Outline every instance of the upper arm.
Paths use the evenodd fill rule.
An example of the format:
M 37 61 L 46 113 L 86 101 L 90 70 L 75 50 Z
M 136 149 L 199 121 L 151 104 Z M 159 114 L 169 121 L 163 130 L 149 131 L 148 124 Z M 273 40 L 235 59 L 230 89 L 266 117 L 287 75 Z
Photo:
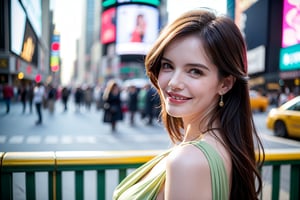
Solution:
M 208 162 L 204 154 L 198 149 L 192 145 L 186 145 L 171 153 L 167 160 L 166 169 L 165 195 L 165 199 L 170 200 L 179 200 L 186 199 L 190 200 L 199 199 L 212 199 L 212 195 L 211 180 L 210 170 Z

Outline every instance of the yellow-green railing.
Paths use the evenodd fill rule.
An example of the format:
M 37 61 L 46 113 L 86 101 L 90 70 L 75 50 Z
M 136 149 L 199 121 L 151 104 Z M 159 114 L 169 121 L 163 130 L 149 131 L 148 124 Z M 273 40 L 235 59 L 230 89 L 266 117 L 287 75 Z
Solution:
M 48 189 L 43 199 L 56 200 L 63 199 L 63 173 L 71 171 L 75 172 L 74 181 L 74 196 L 76 200 L 84 199 L 84 171 L 96 171 L 96 199 L 103 200 L 107 197 L 106 191 L 107 185 L 107 181 L 113 177 L 107 177 L 106 171 L 111 170 L 117 170 L 118 176 L 116 182 L 120 182 L 131 170 L 136 168 L 149 160 L 162 151 L 81 151 L 79 152 L 71 151 L 69 152 L 5 152 L 0 153 L 1 178 L 0 187 L 0 199 L 8 200 L 13 199 L 14 183 L 14 173 L 25 173 L 25 199 L 30 200 L 38 199 L 36 193 L 37 184 L 36 175 L 39 172 L 46 172 L 48 177 L 47 181 Z M 270 187 L 270 191 L 264 191 L 262 195 L 262 199 L 267 199 L 278 200 L 282 194 L 280 194 L 281 188 L 282 176 L 289 175 L 289 191 L 285 191 L 290 200 L 299 199 L 300 181 L 300 149 L 283 149 L 271 150 L 267 149 L 265 162 L 262 171 L 264 174 L 264 168 L 272 168 L 267 170 L 271 174 L 268 180 L 264 180 Z M 281 173 L 281 168 L 289 166 L 289 171 Z

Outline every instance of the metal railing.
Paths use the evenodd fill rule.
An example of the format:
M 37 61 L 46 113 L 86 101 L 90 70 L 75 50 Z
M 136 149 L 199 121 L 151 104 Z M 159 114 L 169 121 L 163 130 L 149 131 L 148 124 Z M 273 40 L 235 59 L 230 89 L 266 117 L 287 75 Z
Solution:
M 113 178 L 109 176 L 105 173 L 109 170 L 116 170 L 117 174 L 116 179 L 117 184 L 133 169 L 138 167 L 163 151 L 142 151 L 85 151 L 75 152 L 77 151 L 63 152 L 0 152 L 1 179 L 0 186 L 0 199 L 10 200 L 14 198 L 14 174 L 19 173 L 23 173 L 25 177 L 24 199 L 31 200 L 39 199 L 37 196 L 39 183 L 36 177 L 38 172 L 43 172 L 47 174 L 46 183 L 47 187 L 47 191 L 43 193 L 43 199 L 56 200 L 63 199 L 64 182 L 63 173 L 72 171 L 74 174 L 74 199 L 78 200 L 85 199 L 84 193 L 85 193 L 84 185 L 87 181 L 84 181 L 85 171 L 95 171 L 96 176 L 95 187 L 95 199 L 104 200 L 108 198 L 107 189 L 108 186 L 107 181 Z M 276 200 L 280 199 L 280 191 L 282 191 L 292 200 L 300 199 L 300 149 L 277 149 L 275 150 L 265 149 L 266 154 L 265 161 L 262 171 L 265 184 L 269 186 L 270 190 L 263 190 L 261 199 L 269 199 Z M 282 181 L 287 174 L 289 178 L 288 189 L 282 189 Z M 281 168 L 289 166 L 288 172 L 281 173 Z

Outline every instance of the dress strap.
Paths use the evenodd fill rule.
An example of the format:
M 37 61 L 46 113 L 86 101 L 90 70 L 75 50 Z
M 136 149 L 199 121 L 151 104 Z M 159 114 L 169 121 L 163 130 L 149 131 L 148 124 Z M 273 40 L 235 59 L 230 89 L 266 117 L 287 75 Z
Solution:
M 224 200 L 229 198 L 229 186 L 228 177 L 224 164 L 223 160 L 217 151 L 209 144 L 203 141 L 198 141 L 194 142 L 187 142 L 195 146 L 201 150 L 204 154 L 208 161 L 210 169 L 212 182 L 212 190 L 213 200 L 220 200 L 220 199 Z

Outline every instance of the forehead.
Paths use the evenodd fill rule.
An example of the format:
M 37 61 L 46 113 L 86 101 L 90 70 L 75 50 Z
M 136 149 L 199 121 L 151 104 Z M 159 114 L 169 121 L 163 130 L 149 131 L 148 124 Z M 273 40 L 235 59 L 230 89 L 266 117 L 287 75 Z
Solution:
M 189 35 L 187 36 L 181 37 L 174 40 L 166 47 L 163 53 L 163 57 L 169 59 L 173 61 L 183 61 L 196 62 L 200 62 L 204 64 L 208 64 L 211 65 L 212 63 L 207 55 L 208 55 L 204 48 L 203 43 L 199 36 L 195 35 Z

